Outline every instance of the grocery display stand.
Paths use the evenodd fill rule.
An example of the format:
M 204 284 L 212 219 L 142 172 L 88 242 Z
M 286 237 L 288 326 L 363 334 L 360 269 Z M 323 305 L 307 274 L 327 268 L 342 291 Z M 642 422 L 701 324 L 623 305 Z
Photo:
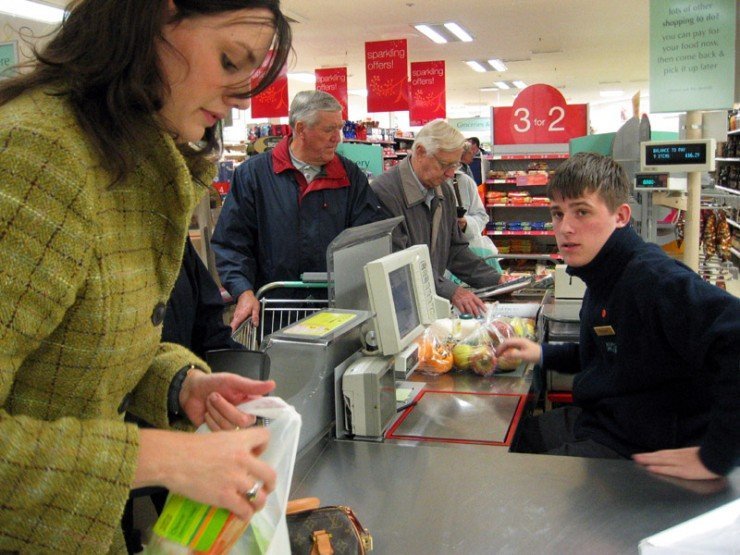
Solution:
M 506 194 L 506 200 L 496 199 L 491 202 L 487 200 L 486 207 L 489 212 L 490 221 L 486 234 L 491 237 L 499 249 L 498 258 L 511 261 L 509 266 L 521 266 L 533 262 L 548 262 L 557 263 L 561 261 L 556 249 L 549 211 L 549 201 L 544 197 L 547 180 L 541 173 L 524 173 L 532 162 L 546 164 L 548 171 L 554 170 L 562 161 L 568 158 L 568 154 L 561 152 L 541 152 L 521 150 L 511 153 L 487 155 L 482 158 L 482 173 L 487 176 L 491 172 L 507 172 L 507 176 L 484 180 L 489 199 L 492 192 Z M 516 193 L 519 198 L 512 198 L 510 193 Z M 518 171 L 518 175 L 511 174 Z

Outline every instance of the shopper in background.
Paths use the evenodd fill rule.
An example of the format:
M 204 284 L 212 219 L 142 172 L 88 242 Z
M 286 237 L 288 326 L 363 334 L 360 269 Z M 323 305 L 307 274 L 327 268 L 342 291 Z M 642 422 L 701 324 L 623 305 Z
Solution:
M 463 235 L 469 244 L 469 248 L 477 255 L 485 260 L 487 264 L 493 267 L 497 272 L 502 273 L 502 269 L 494 256 L 499 253 L 490 237 L 483 234 L 489 221 L 489 215 L 481 199 L 476 185 L 472 178 L 465 174 L 461 169 L 455 172 L 452 181 L 452 187 L 455 195 L 457 210 L 457 223 Z M 464 147 L 463 154 L 463 160 L 466 153 L 470 153 L 470 149 Z
M 467 140 L 463 145 L 463 151 L 461 157 L 460 168 L 459 173 L 460 171 L 472 179 L 475 184 L 475 178 L 471 169 L 470 164 L 474 161 L 473 145 Z
M 432 266 L 435 276 L 437 294 L 450 300 L 454 306 L 464 313 L 479 314 L 485 310 L 485 303 L 473 293 L 444 277 L 446 269 L 465 282 L 475 287 L 491 286 L 500 282 L 501 275 L 471 251 L 458 223 L 456 197 L 450 183 L 459 167 L 465 139 L 462 134 L 443 120 L 437 119 L 426 124 L 416 135 L 411 155 L 397 165 L 373 180 L 372 186 L 388 216 L 404 216 L 405 220 L 393 230 L 393 246 L 395 250 L 401 250 L 416 244 L 425 244 L 429 247 Z
M 594 153 L 576 154 L 558 168 L 547 189 L 559 252 L 568 265 L 568 273 L 582 279 L 588 285 L 580 313 L 581 323 L 579 344 L 540 345 L 524 339 L 510 339 L 501 344 L 501 355 L 540 363 L 541 367 L 576 374 L 573 387 L 574 405 L 551 411 L 522 423 L 518 451 L 601 458 L 632 458 L 652 472 L 689 479 L 710 479 L 729 473 L 740 461 L 740 300 L 701 279 L 696 272 L 667 256 L 657 245 L 644 242 L 630 226 L 629 183 L 625 172 L 614 160 Z
M 275 472 L 258 458 L 269 438 L 263 428 L 202 435 L 137 427 L 123 421 L 126 410 L 160 427 L 199 425 L 207 418 L 229 431 L 252 420 L 234 406 L 271 390 L 275 383 L 251 381 L 232 374 L 210 374 L 205 363 L 182 346 L 159 342 L 166 303 L 178 273 L 192 211 L 216 169 L 208 157 L 218 150 L 214 124 L 234 107 L 247 108 L 248 97 L 267 87 L 279 73 L 290 50 L 291 32 L 276 0 L 83 0 L 72 3 L 63 23 L 26 72 L 0 83 L 0 250 L 5 261 L 0 294 L 0 552 L 102 553 L 125 550 L 119 523 L 130 488 L 159 485 L 200 502 L 222 506 L 247 522 L 274 487 Z M 265 75 L 257 88 L 249 90 L 250 77 L 272 48 Z
M 322 91 L 301 91 L 293 99 L 289 112 L 291 135 L 285 138 L 271 151 L 250 158 L 236 169 L 230 192 L 225 201 L 212 240 L 217 267 L 222 284 L 237 301 L 231 324 L 233 330 L 250 317 L 254 326 L 259 324 L 259 301 L 254 294 L 261 286 L 276 281 L 299 281 L 303 272 L 326 272 L 326 251 L 330 242 L 344 229 L 384 219 L 377 200 L 369 186 L 366 175 L 355 163 L 337 154 L 343 123 L 340 104 L 334 97 Z
M 473 148 L 473 157 L 479 157 L 483 154 L 488 154 L 481 146 L 480 141 L 478 137 L 470 137 L 468 140 L 471 144 Z

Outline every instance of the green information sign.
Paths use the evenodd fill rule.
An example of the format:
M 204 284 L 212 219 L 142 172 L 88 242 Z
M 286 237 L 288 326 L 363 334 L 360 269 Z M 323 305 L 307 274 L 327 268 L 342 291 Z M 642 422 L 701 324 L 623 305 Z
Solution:
M 725 109 L 732 107 L 734 95 L 736 0 L 650 0 L 650 98 L 651 112 L 670 112 L 700 110 Z
M 6 78 L 11 74 L 7 70 L 18 64 L 18 58 L 17 41 L 12 41 L 10 42 L 0 42 L 0 79 Z
M 337 152 L 356 163 L 361 169 L 372 176 L 380 175 L 383 171 L 383 156 L 381 146 L 359 143 L 352 143 L 347 142 L 339 144 Z

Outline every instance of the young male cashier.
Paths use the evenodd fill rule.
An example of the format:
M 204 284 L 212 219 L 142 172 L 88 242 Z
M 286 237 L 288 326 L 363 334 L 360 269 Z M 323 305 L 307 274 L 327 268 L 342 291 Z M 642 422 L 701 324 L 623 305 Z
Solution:
M 740 299 L 704 281 L 689 268 L 667 256 L 657 245 L 645 243 L 630 226 L 629 182 L 622 168 L 613 159 L 585 152 L 572 157 L 559 167 L 547 188 L 558 249 L 568 266 L 567 272 L 582 279 L 587 286 L 580 314 L 581 326 L 579 344 L 541 345 L 521 338 L 503 342 L 501 355 L 540 363 L 540 367 L 576 374 L 573 386 L 574 405 L 548 412 L 522 423 L 518 451 L 600 458 L 631 458 L 651 472 L 689 479 L 712 479 L 728 473 L 740 462 Z

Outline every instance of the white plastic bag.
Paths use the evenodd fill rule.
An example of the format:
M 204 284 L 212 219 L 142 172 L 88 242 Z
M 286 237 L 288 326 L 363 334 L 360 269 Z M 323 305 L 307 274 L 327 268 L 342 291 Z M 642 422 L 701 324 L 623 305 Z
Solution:
M 286 511 L 296 456 L 301 425 L 301 417 L 294 408 L 278 397 L 264 397 L 242 404 L 238 408 L 243 412 L 269 420 L 270 439 L 267 448 L 260 458 L 274 469 L 277 475 L 275 490 L 268 496 L 264 508 L 254 515 L 247 530 L 231 550 L 231 555 L 283 555 L 291 552 L 286 519 Z
M 145 551 L 149 555 L 186 555 L 192 553 L 251 555 L 281 555 L 291 553 L 285 514 L 296 455 L 301 424 L 301 418 L 294 408 L 277 397 L 262 397 L 237 406 L 240 411 L 268 420 L 271 434 L 267 448 L 260 458 L 274 469 L 277 475 L 276 488 L 267 498 L 264 508 L 254 515 L 245 531 L 246 524 L 224 509 L 208 506 L 171 493 L 164 510 L 155 524 L 153 536 Z M 210 429 L 204 423 L 195 433 L 210 433 Z M 189 543 L 194 536 L 198 541 L 194 544 Z M 212 517 L 204 518 L 208 514 Z

